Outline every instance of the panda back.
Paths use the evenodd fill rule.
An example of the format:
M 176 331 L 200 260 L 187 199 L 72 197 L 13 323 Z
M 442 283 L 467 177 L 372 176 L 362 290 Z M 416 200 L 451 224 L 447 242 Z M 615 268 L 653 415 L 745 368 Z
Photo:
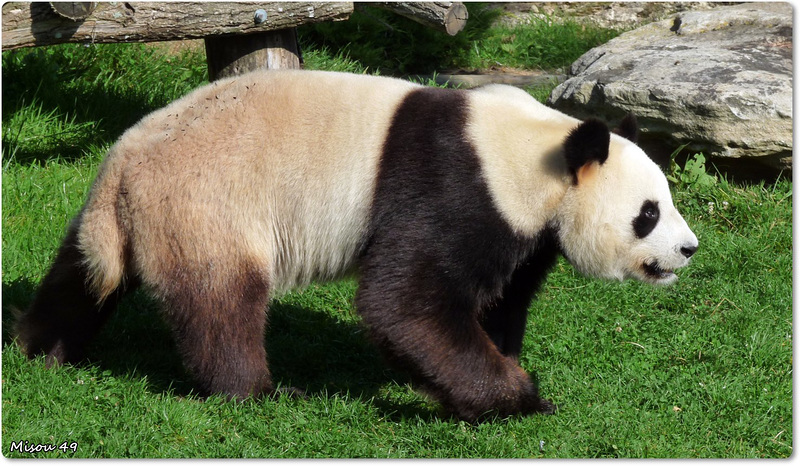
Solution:
M 273 290 L 283 290 L 305 285 L 313 280 L 334 278 L 351 268 L 364 240 L 378 164 L 394 111 L 403 97 L 417 86 L 398 80 L 340 73 L 289 71 L 254 72 L 212 83 L 147 116 L 122 136 L 105 163 L 123 167 L 113 176 L 121 176 L 124 195 L 123 224 L 128 225 L 139 263 L 155 269 L 160 260 L 156 242 L 181 241 L 184 250 L 204 254 L 208 244 L 219 245 L 221 256 L 239 248 L 267 268 Z

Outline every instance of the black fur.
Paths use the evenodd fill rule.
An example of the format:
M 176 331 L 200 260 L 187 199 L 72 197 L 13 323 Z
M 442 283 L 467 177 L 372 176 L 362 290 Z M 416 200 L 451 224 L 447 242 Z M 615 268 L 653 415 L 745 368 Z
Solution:
M 79 362 L 84 358 L 87 345 L 99 331 L 116 308 L 117 303 L 125 293 L 136 287 L 136 283 L 132 282 L 114 292 L 102 303 L 98 304 L 97 299 L 87 288 L 88 272 L 84 264 L 84 257 L 77 245 L 77 228 L 80 216 L 71 225 L 51 267 L 41 284 L 28 311 L 22 315 L 16 325 L 17 340 L 26 354 L 31 357 L 46 355 L 46 366 Z
M 510 280 L 506 285 L 502 293 L 501 298 L 483 309 L 482 324 L 485 330 L 498 348 L 503 354 L 517 359 L 521 351 L 527 317 L 527 310 L 534 295 L 554 264 L 557 256 L 558 246 L 553 232 L 548 229 L 542 233 L 536 252 L 515 270 Z
M 588 119 L 571 131 L 564 143 L 564 153 L 568 167 L 574 175 L 579 168 L 588 163 L 593 162 L 598 162 L 603 165 L 609 154 L 610 132 L 605 122 L 595 119 Z
M 618 127 L 613 131 L 617 134 L 625 138 L 634 143 L 638 143 L 639 133 L 639 129 L 637 119 L 633 113 L 628 113 L 623 119 Z
M 657 202 L 647 200 L 644 202 L 637 217 L 635 217 L 632 223 L 633 229 L 636 237 L 640 239 L 646 237 L 656 226 L 660 217 L 660 210 Z
M 554 411 L 554 405 L 538 397 L 538 390 L 515 360 L 521 346 L 527 308 L 534 292 L 557 255 L 550 233 L 544 231 L 536 241 L 515 236 L 496 210 L 482 176 L 478 156 L 464 134 L 467 117 L 464 91 L 424 89 L 411 93 L 397 111 L 384 148 L 372 211 L 371 232 L 362 260 L 361 281 L 355 302 L 374 338 L 391 359 L 410 371 L 415 380 L 459 417 L 472 421 L 488 412 L 506 414 Z
M 221 393 L 230 397 L 245 398 L 252 395 L 259 396 L 271 394 L 274 389 L 268 367 L 264 339 L 267 323 L 266 311 L 269 299 L 269 286 L 263 272 L 253 264 L 241 259 L 236 267 L 218 270 L 193 264 L 187 259 L 178 262 L 171 275 L 156 292 L 163 297 L 166 307 L 165 315 L 171 327 L 185 365 L 196 381 L 202 394 L 207 395 Z

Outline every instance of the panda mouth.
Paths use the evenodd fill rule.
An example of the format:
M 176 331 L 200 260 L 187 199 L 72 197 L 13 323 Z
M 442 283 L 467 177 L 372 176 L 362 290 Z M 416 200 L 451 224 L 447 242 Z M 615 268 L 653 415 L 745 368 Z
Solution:
M 643 264 L 643 269 L 646 275 L 651 278 L 658 280 L 665 280 L 670 278 L 674 276 L 673 270 L 661 268 L 657 262 Z

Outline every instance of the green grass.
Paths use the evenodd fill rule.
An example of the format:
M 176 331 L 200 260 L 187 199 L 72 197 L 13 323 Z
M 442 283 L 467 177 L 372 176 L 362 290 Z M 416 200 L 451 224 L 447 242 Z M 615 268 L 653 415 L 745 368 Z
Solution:
M 676 285 L 660 289 L 637 283 L 609 283 L 585 279 L 560 260 L 532 307 L 520 364 L 538 377 L 542 393 L 561 407 L 555 416 L 512 417 L 474 426 L 453 419 L 410 387 L 407 377 L 386 367 L 366 337 L 353 308 L 354 281 L 317 285 L 272 301 L 267 347 L 275 380 L 281 385 L 306 387 L 309 398 L 238 402 L 197 398 L 154 302 L 141 292 L 126 300 L 90 349 L 88 364 L 45 370 L 42 360 L 26 361 L 11 340 L 12 307 L 25 308 L 52 259 L 69 219 L 79 210 L 104 151 L 126 127 L 147 112 L 201 84 L 205 78 L 202 53 L 168 57 L 143 45 L 94 47 L 62 46 L 3 53 L 2 291 L 3 311 L 2 454 L 8 457 L 548 457 L 788 457 L 792 452 L 792 184 L 786 180 L 770 185 L 734 185 L 722 179 L 711 185 L 683 182 L 674 187 L 675 201 L 700 239 L 701 248 Z M 362 72 L 372 66 L 318 49 L 307 49 L 305 57 L 309 67 Z M 61 446 L 67 449 L 35 454 L 11 451 L 13 442 Z

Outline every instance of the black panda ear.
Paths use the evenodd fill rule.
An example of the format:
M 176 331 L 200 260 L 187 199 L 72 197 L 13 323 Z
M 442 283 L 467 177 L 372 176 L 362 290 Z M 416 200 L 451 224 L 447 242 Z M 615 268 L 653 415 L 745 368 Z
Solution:
M 618 127 L 613 131 L 617 134 L 625 138 L 634 143 L 638 142 L 639 133 L 639 129 L 637 119 L 633 113 L 628 113 L 623 119 Z
M 570 132 L 564 143 L 564 152 L 568 168 L 572 171 L 573 174 L 577 173 L 578 169 L 591 162 L 598 162 L 602 165 L 608 157 L 610 140 L 610 131 L 604 122 L 592 118 L 585 121 Z

